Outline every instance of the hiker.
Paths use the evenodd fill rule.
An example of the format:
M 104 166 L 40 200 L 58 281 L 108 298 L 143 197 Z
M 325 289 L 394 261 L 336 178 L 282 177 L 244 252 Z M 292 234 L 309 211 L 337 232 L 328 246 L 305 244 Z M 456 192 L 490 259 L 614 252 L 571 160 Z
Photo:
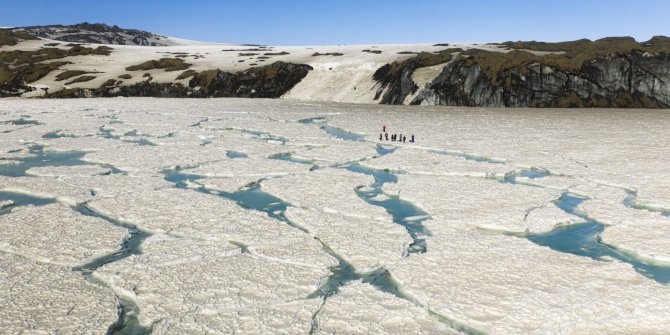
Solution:
M 414 143 L 415 142 L 415 138 L 413 133 L 411 136 L 410 143 Z
M 404 144 L 406 141 L 406 136 L 403 136 L 402 141 Z
M 389 139 L 388 133 L 383 134 L 385 135 L 385 138 L 387 142 Z
M 382 141 L 383 137 L 381 133 L 380 133 L 379 137 L 379 141 Z
M 386 125 L 383 125 L 383 131 L 385 134 L 386 130 Z

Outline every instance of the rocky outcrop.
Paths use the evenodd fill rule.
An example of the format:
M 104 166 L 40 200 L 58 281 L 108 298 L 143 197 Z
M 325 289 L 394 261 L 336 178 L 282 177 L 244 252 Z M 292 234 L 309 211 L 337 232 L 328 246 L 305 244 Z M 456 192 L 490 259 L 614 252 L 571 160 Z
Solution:
M 193 89 L 192 96 L 217 97 L 238 97 L 261 98 L 277 98 L 287 92 L 303 79 L 312 68 L 311 66 L 303 64 L 297 64 L 282 62 L 276 62 L 267 66 L 254 68 L 235 73 L 225 72 L 218 70 L 210 71 L 196 75 L 189 81 L 189 87 Z
M 4 82 L 0 81 L 0 98 L 5 97 L 16 97 L 21 95 L 27 92 L 33 91 L 35 89 L 27 85 L 21 74 L 14 75 L 9 81 Z
M 373 75 L 373 79 L 377 82 L 376 87 L 377 88 L 374 100 L 379 100 L 383 104 L 402 104 L 409 94 L 414 94 L 419 87 L 414 82 L 411 77 L 414 71 L 419 68 L 439 64 L 447 61 L 451 58 L 451 54 L 447 51 L 435 54 L 423 52 L 414 57 L 404 61 L 387 64 L 378 69 Z
M 501 71 L 494 79 L 477 64 L 470 63 L 463 59 L 451 62 L 445 66 L 443 70 L 411 103 L 416 104 L 474 106 L 517 107 L 650 107 L 665 108 L 670 106 L 670 53 L 653 54 L 634 51 L 627 54 L 616 53 L 596 58 L 584 63 L 579 71 L 575 72 L 564 71 L 546 64 L 534 63 Z
M 78 24 L 65 26 L 61 25 L 35 26 L 17 28 L 15 31 L 30 34 L 37 37 L 45 38 L 67 42 L 82 43 L 151 46 L 164 46 L 169 44 L 164 41 L 166 37 L 154 34 L 149 32 L 133 29 L 124 29 L 117 26 L 109 26 L 105 24 L 97 23 L 92 24 L 85 22 Z
M 506 45 L 527 48 L 523 50 L 513 50 L 505 53 L 491 51 L 450 49 L 443 52 L 452 56 L 437 77 L 424 88 L 417 88 L 411 77 L 418 64 L 413 58 L 403 63 L 388 64 L 378 70 L 374 78 L 379 84 L 378 96 L 382 96 L 381 103 L 392 104 L 402 104 L 408 95 L 420 90 L 410 104 L 469 106 L 516 107 L 625 107 L 670 108 L 670 57 L 669 38 L 656 37 L 650 41 L 639 44 L 630 38 L 610 38 L 593 42 L 585 40 L 552 44 L 532 42 L 511 42 Z M 549 50 L 542 53 L 537 51 Z
M 84 89 L 77 89 L 63 90 L 47 95 L 51 98 L 114 97 L 118 96 L 129 97 L 172 97 L 176 98 L 189 97 L 233 97 L 256 98 L 278 98 L 287 92 L 303 79 L 312 68 L 308 65 L 280 62 L 276 62 L 264 67 L 252 68 L 241 72 L 233 73 L 216 70 L 206 71 L 194 74 L 187 87 L 179 83 L 156 83 L 149 80 L 126 86 L 114 86 L 104 85 L 96 90 Z

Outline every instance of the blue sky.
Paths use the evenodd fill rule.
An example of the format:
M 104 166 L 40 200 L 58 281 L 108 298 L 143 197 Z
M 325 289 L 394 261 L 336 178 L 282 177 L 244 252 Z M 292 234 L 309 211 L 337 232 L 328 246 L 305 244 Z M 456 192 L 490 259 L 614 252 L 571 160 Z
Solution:
M 137 0 L 50 0 L 0 0 L 0 26 L 15 26 L 101 22 L 126 28 L 135 28 L 175 37 L 214 42 L 288 45 L 418 43 L 459 42 L 497 42 L 511 40 L 563 41 L 583 38 L 596 39 L 609 36 L 632 36 L 641 42 L 655 35 L 670 35 L 670 0 L 643 0 L 635 1 L 613 0 L 491 0 L 487 1 L 391 0 L 297 0 L 293 1 L 269 0 L 202 1 L 192 0 L 173 1 Z

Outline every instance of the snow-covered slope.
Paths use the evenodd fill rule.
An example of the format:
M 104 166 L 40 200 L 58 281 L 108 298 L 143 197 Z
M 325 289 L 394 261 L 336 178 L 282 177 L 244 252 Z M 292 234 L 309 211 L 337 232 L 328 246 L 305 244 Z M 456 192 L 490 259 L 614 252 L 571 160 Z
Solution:
M 172 45 L 148 47 L 137 45 L 103 45 L 111 48 L 110 55 L 91 54 L 70 56 L 41 62 L 64 61 L 68 63 L 28 84 L 37 89 L 22 96 L 35 97 L 67 89 L 85 89 L 94 90 L 111 81 L 116 88 L 146 82 L 158 84 L 179 83 L 188 87 L 191 76 L 180 76 L 186 69 L 198 72 L 218 70 L 234 73 L 264 66 L 280 61 L 290 63 L 310 65 L 312 69 L 304 79 L 283 96 L 287 99 L 366 103 L 375 103 L 376 84 L 373 78 L 374 72 L 386 64 L 411 58 L 422 52 L 435 52 L 445 49 L 445 46 L 426 44 L 398 45 L 337 45 L 305 46 L 255 46 L 206 43 L 161 37 L 160 41 L 169 41 Z M 69 50 L 74 46 L 70 43 L 44 38 L 38 40 L 24 41 L 12 46 L 0 46 L 0 52 L 19 50 L 37 53 L 46 48 Z M 184 70 L 171 71 L 161 68 L 130 71 L 126 68 L 162 58 L 181 59 L 186 63 Z M 442 68 L 437 66 L 430 69 L 426 77 L 436 77 Z M 478 46 L 468 44 L 453 46 L 466 49 Z M 83 43 L 82 47 L 97 48 L 97 44 Z M 64 73 L 76 74 L 63 80 Z M 89 80 L 76 82 L 81 76 Z

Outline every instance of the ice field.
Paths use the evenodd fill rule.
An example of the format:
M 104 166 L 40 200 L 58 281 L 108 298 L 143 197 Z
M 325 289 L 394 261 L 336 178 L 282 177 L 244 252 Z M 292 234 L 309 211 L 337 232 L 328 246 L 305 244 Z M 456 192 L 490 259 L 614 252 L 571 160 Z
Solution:
M 110 99 L 50 100 L 5 99 L 0 107 L 0 323 L 1 333 L 58 334 L 623 334 L 661 334 L 670 332 L 670 159 L 668 152 L 670 116 L 667 110 L 493 109 L 332 104 L 283 100 L 114 98 Z M 416 136 L 416 143 L 378 140 L 384 124 L 390 133 Z

